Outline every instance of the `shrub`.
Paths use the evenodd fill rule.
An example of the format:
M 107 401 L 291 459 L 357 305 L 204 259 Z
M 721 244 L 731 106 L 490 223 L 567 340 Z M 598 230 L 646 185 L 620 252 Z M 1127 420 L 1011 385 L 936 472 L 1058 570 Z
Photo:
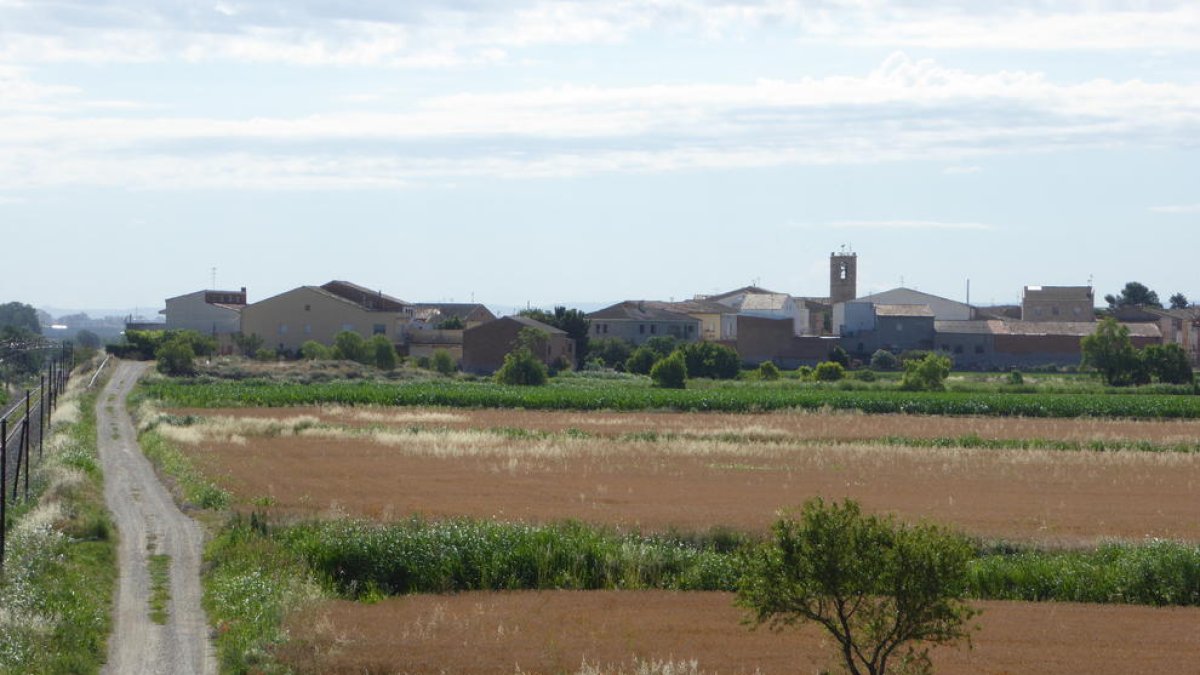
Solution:
M 871 357 L 870 364 L 870 368 L 874 370 L 887 371 L 896 370 L 899 366 L 899 359 L 889 351 L 882 349 L 878 349 Z
M 850 368 L 850 358 L 848 352 L 839 345 L 835 345 L 830 351 L 828 355 L 828 360 L 831 362 L 838 363 L 845 369 Z
M 740 359 L 735 351 L 729 347 L 711 342 L 691 342 L 678 347 L 676 351 L 682 353 L 687 369 L 688 377 L 704 377 L 716 379 L 731 379 L 737 377 L 740 370 Z
M 819 381 L 837 381 L 843 379 L 845 375 L 845 368 L 839 363 L 831 361 L 819 363 L 814 372 L 815 379 Z
M 274 349 L 263 347 L 257 350 L 254 355 L 255 360 L 263 362 L 270 362 L 278 360 L 278 353 Z
M 546 366 L 526 347 L 519 347 L 506 355 L 502 366 L 495 375 L 495 380 L 502 384 L 528 386 L 536 386 L 545 384 L 548 378 Z
M 334 359 L 350 360 L 365 364 L 369 362 L 367 344 L 359 333 L 351 331 L 341 331 L 334 337 L 333 353 Z
M 453 357 L 447 349 L 439 348 L 434 351 L 430 363 L 430 367 L 435 371 L 443 375 L 448 376 L 453 375 L 457 369 L 457 365 Z
M 300 352 L 302 357 L 306 360 L 329 360 L 332 356 L 332 350 L 327 346 L 314 340 L 308 340 L 301 345 Z
M 600 360 L 604 366 L 620 370 L 624 368 L 626 362 L 634 351 L 633 345 L 628 341 L 622 338 L 613 337 L 589 340 L 588 356 L 589 362 L 596 359 Z
M 951 369 L 951 362 L 949 358 L 928 352 L 922 359 L 905 361 L 904 365 L 905 371 L 901 383 L 901 389 L 913 391 L 940 391 L 944 389 L 944 382 Z
M 826 506 L 820 498 L 806 502 L 798 520 L 788 515 L 773 524 L 773 539 L 750 556 L 747 571 L 739 586 L 737 603 L 751 611 L 753 622 L 778 628 L 808 621 L 819 624 L 832 635 L 848 672 L 883 675 L 894 658 L 909 670 L 930 672 L 929 646 L 969 640 L 971 619 L 978 613 L 964 603 L 973 549 L 965 539 L 931 525 L 904 526 L 889 517 L 864 516 L 854 501 Z
M 656 362 L 650 371 L 650 376 L 655 386 L 668 389 L 685 389 L 688 375 L 688 369 L 683 355 L 678 351 L 669 356 Z
M 452 316 L 435 324 L 435 328 L 439 330 L 460 330 L 465 329 L 465 324 L 460 316 Z
M 809 366 L 805 365 L 797 368 L 796 372 L 797 374 L 797 378 L 803 380 L 812 380 L 813 378 L 814 369 Z
M 853 372 L 855 378 L 864 382 L 873 382 L 877 380 L 877 377 L 874 371 L 866 369 Z
M 398 363 L 398 358 L 391 340 L 384 335 L 377 334 L 373 336 L 366 346 L 371 362 L 378 368 L 385 371 L 390 371 L 395 369 Z
M 650 348 L 645 346 L 641 346 L 634 350 L 624 365 L 627 372 L 644 375 L 649 374 L 655 363 L 663 358 Z
M 1018 370 L 1014 370 L 1009 373 L 1008 378 L 1008 384 L 1017 386 L 1018 385 L 1023 385 L 1024 381 L 1023 374 Z
M 1151 374 L 1161 382 L 1172 384 L 1191 384 L 1194 380 L 1194 375 L 1186 352 L 1179 344 L 1169 344 L 1167 345 L 1151 345 L 1142 350 L 1142 358 Z
M 773 362 L 768 360 L 760 364 L 757 370 L 758 378 L 765 381 L 770 381 L 777 380 L 780 376 L 780 372 L 778 368 Z
M 191 376 L 196 374 L 196 369 L 194 363 L 195 354 L 189 341 L 185 339 L 171 339 L 160 346 L 155 353 L 157 361 L 157 370 L 164 374 L 172 376 Z

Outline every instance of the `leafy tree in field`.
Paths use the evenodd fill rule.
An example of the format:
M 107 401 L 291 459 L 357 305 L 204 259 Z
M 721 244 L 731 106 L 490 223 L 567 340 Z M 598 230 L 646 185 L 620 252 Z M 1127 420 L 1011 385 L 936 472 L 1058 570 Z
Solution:
M 188 343 L 196 356 L 210 356 L 216 353 L 218 348 L 218 343 L 215 337 L 204 335 L 194 330 L 181 330 L 179 331 L 167 331 L 164 337 L 166 341 L 176 340 L 180 340 Z
M 1178 344 L 1151 345 L 1142 350 L 1140 355 L 1148 375 L 1152 375 L 1161 382 L 1172 384 L 1191 384 L 1194 380 L 1194 374 L 1185 350 Z
M 773 362 L 768 360 L 761 363 L 757 369 L 757 373 L 760 380 L 769 381 L 779 380 L 780 372 L 778 367 Z
M 256 334 L 247 335 L 239 332 L 233 335 L 233 340 L 238 350 L 243 356 L 250 357 L 254 357 L 258 350 L 264 346 L 265 341 L 260 335 Z M 328 356 L 323 357 L 328 359 Z
M 900 385 L 902 389 L 917 391 L 940 391 L 944 389 L 944 383 L 950 372 L 952 364 L 948 357 L 929 352 L 920 360 L 909 360 L 904 363 L 904 372 Z
M 623 370 L 626 362 L 634 351 L 634 346 L 627 340 L 615 337 L 593 339 L 589 344 L 589 360 L 600 359 L 606 367 Z
M 80 329 L 75 336 L 75 342 L 81 347 L 91 349 L 97 349 L 101 346 L 102 342 L 101 338 L 95 333 L 86 329 Z
M 332 356 L 332 352 L 331 348 L 321 343 L 314 340 L 308 340 L 303 343 L 300 348 L 301 357 L 306 360 L 329 360 Z
M 440 348 L 434 351 L 431 360 L 431 368 L 435 371 L 443 375 L 449 376 L 454 374 L 458 368 L 454 358 L 448 350 Z
M 817 381 L 837 381 L 843 379 L 845 375 L 845 368 L 839 363 L 831 361 L 827 361 L 818 364 L 814 371 L 814 376 Z
M 688 375 L 688 370 L 685 358 L 679 350 L 656 362 L 650 370 L 650 376 L 655 386 L 663 388 L 680 389 L 685 388 Z
M 1129 329 L 1111 317 L 1106 317 L 1099 324 L 1093 334 L 1083 337 L 1081 341 L 1082 365 L 1095 368 L 1109 386 L 1127 386 L 1133 383 L 1139 366 L 1139 359 L 1129 334 Z
M 196 369 L 194 364 L 195 354 L 190 340 L 183 336 L 175 336 L 161 344 L 155 354 L 157 361 L 157 370 L 164 374 L 172 376 L 191 376 L 196 374 Z
M 870 362 L 870 368 L 874 370 L 885 371 L 891 371 L 899 368 L 899 360 L 894 354 L 887 350 L 879 349 L 872 356 Z
M 575 341 L 576 367 L 582 367 L 589 355 L 590 343 L 590 320 L 586 318 L 586 314 L 579 309 L 568 309 L 562 306 L 556 306 L 552 312 L 536 309 L 523 310 L 520 314 L 564 331 L 569 337 Z
M 502 366 L 495 374 L 496 381 L 502 384 L 512 385 L 535 386 L 544 385 L 548 378 L 548 372 L 544 363 L 531 352 L 527 346 L 519 346 L 506 355 Z
M 691 342 L 679 346 L 675 351 L 682 354 L 687 366 L 688 377 L 704 377 L 716 379 L 731 379 L 737 377 L 740 371 L 740 359 L 736 351 L 726 346 L 710 342 Z
M 648 339 L 642 345 L 656 354 L 656 360 L 665 358 L 671 354 L 678 346 L 678 341 L 675 337 L 669 336 L 656 336 Z
M 14 301 L 0 304 L 0 328 L 11 326 L 15 328 L 20 328 L 37 335 L 41 335 L 42 331 L 36 310 L 30 305 Z
M 624 368 L 626 372 L 645 375 L 649 373 L 655 363 L 665 358 L 647 346 L 643 345 L 634 350 L 624 364 Z
M 1131 281 L 1126 283 L 1121 292 L 1117 295 L 1110 294 L 1105 296 L 1105 300 L 1111 309 L 1128 306 L 1142 306 L 1160 308 L 1161 304 L 1156 293 L 1139 282 Z
M 1170 308 L 1175 310 L 1180 309 L 1185 309 L 1190 306 L 1190 302 L 1184 294 L 1180 292 L 1181 293 L 1176 293 L 1169 298 L 1169 304 Z
M 966 539 L 932 525 L 902 526 L 889 517 L 864 516 L 854 501 L 826 504 L 818 498 L 805 503 L 798 520 L 787 514 L 772 526 L 773 539 L 749 555 L 747 570 L 739 586 L 737 604 L 750 610 L 753 623 L 777 629 L 813 621 L 833 636 L 842 664 L 852 675 L 883 675 L 897 662 L 907 672 L 931 672 L 929 648 L 970 640 L 970 620 L 978 613 L 964 602 L 973 547 Z
M 848 369 L 850 366 L 850 357 L 847 351 L 839 345 L 835 345 L 830 351 L 828 355 L 828 361 L 840 364 L 843 368 Z
M 333 353 L 334 359 L 350 360 L 365 364 L 371 360 L 366 341 L 358 333 L 351 331 L 341 331 L 334 337 Z
M 398 357 L 391 341 L 384 335 L 373 335 L 367 346 L 368 354 L 373 365 L 381 370 L 390 371 L 395 369 L 398 363 Z
M 255 351 L 253 357 L 254 359 L 261 362 L 273 362 L 279 360 L 279 355 L 275 349 L 265 347 L 261 347 Z

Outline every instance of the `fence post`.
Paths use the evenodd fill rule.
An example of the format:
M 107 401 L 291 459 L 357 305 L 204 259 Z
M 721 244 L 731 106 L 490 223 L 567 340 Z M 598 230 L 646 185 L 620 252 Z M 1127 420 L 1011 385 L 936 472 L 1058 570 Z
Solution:
M 16 445 L 17 454 L 11 500 L 15 503 L 18 496 L 21 477 L 22 459 L 23 448 L 25 442 L 24 435 L 26 431 L 26 425 L 20 422 L 20 427 Z
M 0 565 L 2 565 L 4 558 L 7 518 L 6 510 L 7 504 L 6 482 L 7 478 L 7 453 L 8 419 L 0 419 Z
M 38 407 L 39 411 L 39 461 L 44 460 L 44 441 L 46 409 L 46 378 L 44 374 L 41 379 L 39 403 Z
M 31 471 L 30 462 L 31 440 L 31 421 L 30 417 L 31 409 L 31 400 L 29 390 L 26 390 L 25 407 L 25 414 L 23 422 L 24 455 L 25 459 L 24 485 L 25 501 L 29 501 L 30 483 L 29 485 Z

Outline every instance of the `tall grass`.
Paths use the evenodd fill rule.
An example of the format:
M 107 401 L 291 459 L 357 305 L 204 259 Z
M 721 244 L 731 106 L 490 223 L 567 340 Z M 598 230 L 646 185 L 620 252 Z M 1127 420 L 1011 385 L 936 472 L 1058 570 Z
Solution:
M 106 655 L 106 638 L 111 626 L 111 600 L 116 580 L 116 552 L 112 525 L 104 505 L 103 488 L 96 446 L 95 395 L 88 395 L 78 401 L 80 412 L 76 421 L 55 423 L 47 442 L 44 462 L 34 467 L 31 485 L 39 498 L 18 507 L 12 514 L 12 528 L 0 583 L 0 673 L 97 673 Z
M 819 409 L 856 410 L 869 413 L 898 413 L 1043 417 L 1200 418 L 1200 396 L 1156 394 L 1100 393 L 1065 394 L 982 392 L 908 392 L 892 390 L 845 391 L 830 389 L 729 386 L 680 390 L 657 389 L 617 382 L 588 383 L 575 386 L 517 387 L 485 383 L 440 381 L 397 384 L 374 382 L 340 382 L 306 385 L 258 381 L 190 383 L 182 380 L 161 380 L 145 385 L 147 394 L 169 405 L 199 407 L 238 406 L 287 406 L 324 404 L 477 407 L 574 410 L 663 410 L 749 412 L 785 409 Z

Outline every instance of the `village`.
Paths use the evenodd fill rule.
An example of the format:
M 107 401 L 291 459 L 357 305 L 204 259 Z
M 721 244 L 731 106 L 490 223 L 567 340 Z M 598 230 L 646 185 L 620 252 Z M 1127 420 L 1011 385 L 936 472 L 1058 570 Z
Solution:
M 858 255 L 843 250 L 829 255 L 829 286 L 826 296 L 802 296 L 751 286 L 675 301 L 627 300 L 586 314 L 588 342 L 594 345 L 616 339 L 634 348 L 657 336 L 682 342 L 711 341 L 734 349 L 745 368 L 769 361 L 781 368 L 792 369 L 825 361 L 837 346 L 863 364 L 880 350 L 899 355 L 908 352 L 935 352 L 950 357 L 956 370 L 999 370 L 1079 366 L 1081 358 L 1080 339 L 1095 332 L 1099 320 L 1092 286 L 1024 286 L 1020 305 L 982 307 L 904 287 L 858 296 Z M 351 331 L 367 339 L 380 334 L 392 342 L 400 356 L 420 361 L 443 349 L 465 373 L 490 374 L 499 368 L 523 328 L 537 328 L 547 335 L 544 352 L 537 355 L 548 365 L 583 367 L 589 358 L 566 331 L 522 314 L 498 317 L 482 303 L 414 303 L 348 281 L 334 280 L 319 286 L 305 285 L 250 304 L 246 290 L 201 290 L 165 299 L 164 322 L 129 324 L 130 329 L 192 330 L 216 338 L 224 355 L 237 351 L 237 339 L 247 336 L 259 348 L 273 349 L 278 358 L 298 358 L 303 344 L 312 341 L 330 346 L 339 332 Z M 1200 364 L 1200 307 L 1165 308 L 1134 304 L 1105 310 L 1126 328 L 1135 347 L 1175 344 L 1182 348 L 1193 365 Z

